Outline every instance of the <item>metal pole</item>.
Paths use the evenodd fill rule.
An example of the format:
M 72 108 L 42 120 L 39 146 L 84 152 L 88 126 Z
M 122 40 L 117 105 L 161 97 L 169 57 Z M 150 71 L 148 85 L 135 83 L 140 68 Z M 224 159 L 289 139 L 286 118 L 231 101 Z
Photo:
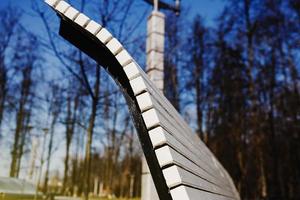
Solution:
M 158 0 L 154 0 L 154 11 L 158 11 Z

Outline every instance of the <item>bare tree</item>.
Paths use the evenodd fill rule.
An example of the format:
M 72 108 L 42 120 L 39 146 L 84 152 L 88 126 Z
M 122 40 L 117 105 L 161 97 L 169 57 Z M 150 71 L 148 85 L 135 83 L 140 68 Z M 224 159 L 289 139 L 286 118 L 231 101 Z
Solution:
M 51 93 L 47 100 L 47 102 L 49 105 L 48 116 L 51 116 L 51 121 L 49 135 L 50 133 L 46 161 L 47 162 L 45 176 L 44 185 L 43 190 L 44 188 L 44 193 L 47 193 L 48 188 L 49 174 L 51 159 L 51 157 L 53 153 L 53 145 L 54 139 L 55 127 L 58 121 L 62 108 L 62 91 L 58 84 L 53 83 L 49 83 L 50 87 Z
M 14 31 L 19 21 L 19 15 L 17 10 L 11 7 L 6 8 L 2 9 L 4 10 L 0 10 L 0 128 L 1 126 L 5 107 L 5 103 L 8 91 L 8 66 L 6 66 L 5 61 L 5 56 L 6 52 L 14 33 Z
M 24 40 L 24 35 L 19 35 L 17 38 L 16 46 L 22 49 L 22 51 L 16 51 L 14 55 L 14 62 L 15 68 L 20 70 L 21 76 L 20 91 L 20 95 L 18 100 L 18 105 L 16 109 L 16 125 L 14 137 L 14 142 L 12 152 L 12 158 L 10 170 L 10 177 L 17 177 L 19 173 L 19 168 L 17 167 L 21 164 L 18 164 L 21 160 L 25 140 L 26 128 L 29 124 L 30 113 L 33 102 L 32 92 L 34 84 L 32 77 L 33 70 L 36 65 L 38 58 L 35 52 L 36 52 L 38 48 L 37 38 L 30 34 L 26 35 L 28 40 Z

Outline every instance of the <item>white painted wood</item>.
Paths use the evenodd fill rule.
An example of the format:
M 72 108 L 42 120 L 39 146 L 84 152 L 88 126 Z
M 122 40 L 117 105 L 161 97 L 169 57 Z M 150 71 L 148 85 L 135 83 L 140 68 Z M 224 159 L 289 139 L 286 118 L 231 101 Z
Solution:
M 167 146 L 165 146 L 156 150 L 155 151 L 156 155 L 160 165 L 163 169 L 163 167 L 171 164 L 175 164 L 181 167 L 190 171 L 192 171 L 198 176 L 218 186 L 226 188 L 226 190 L 231 191 L 231 188 L 229 184 L 230 183 L 222 182 L 215 177 L 213 173 L 208 173 L 207 168 L 204 168 L 206 167 L 200 165 L 200 166 L 180 154 L 171 148 Z
M 230 192 L 222 189 L 191 173 L 179 167 L 175 166 L 171 166 L 171 167 L 164 169 L 163 172 L 165 178 L 168 186 L 171 188 L 177 186 L 181 184 L 184 184 L 198 189 L 203 190 L 209 191 L 214 193 L 227 196 L 232 198 L 235 196 Z
M 72 20 L 72 21 L 79 15 L 79 11 L 76 9 L 72 7 L 71 7 L 69 8 L 68 8 L 67 12 L 66 10 L 65 16 Z
M 93 20 L 90 20 L 88 24 L 85 29 L 94 35 L 95 35 L 99 32 L 102 27 L 102 26 Z
M 142 113 L 143 112 L 151 108 L 153 108 L 153 105 L 151 97 L 149 93 L 147 92 L 141 94 L 137 96 L 136 96 L 139 107 Z
M 46 3 L 50 6 L 54 8 L 61 0 L 45 0 L 45 4 Z
M 148 90 L 151 94 L 162 106 L 163 107 L 171 112 L 175 115 L 174 117 L 178 118 L 180 123 L 180 124 L 184 125 L 185 129 L 189 132 L 193 132 L 191 128 L 189 126 L 179 114 L 175 108 L 174 107 L 161 92 L 158 88 L 154 87 L 153 82 L 148 79 L 147 76 L 143 70 L 141 70 L 141 76 L 144 78 L 147 85 Z
M 194 150 L 196 149 L 192 147 L 197 145 L 195 144 L 194 144 L 189 140 L 186 138 L 184 138 L 185 135 L 177 130 L 176 129 L 176 124 L 170 124 L 165 117 L 161 114 L 159 109 L 156 109 L 156 110 L 155 114 L 158 120 L 156 121 L 151 121 L 147 123 L 144 119 L 146 126 L 152 127 L 160 125 L 161 126 L 168 132 L 174 134 L 174 138 L 175 137 L 180 139 L 176 139 L 181 142 L 180 143 L 176 143 L 170 139 L 170 143 L 171 141 L 175 147 L 175 149 L 179 149 L 180 152 L 184 155 L 189 157 L 200 166 L 202 165 L 210 174 L 214 175 L 220 173 L 220 169 L 216 168 L 212 163 L 210 160 L 213 158 L 211 157 L 206 156 L 202 150 Z M 220 182 L 222 179 L 225 184 L 228 181 L 224 178 L 220 177 Z M 182 143 L 186 144 L 187 148 L 186 149 Z M 154 115 L 153 111 L 151 115 Z M 144 113 L 143 112 L 143 116 L 144 118 Z M 154 109 L 149 110 L 150 111 Z M 190 151 L 188 149 L 189 147 Z
M 110 32 L 109 31 L 108 32 L 106 28 L 102 28 L 98 34 L 95 36 L 104 44 L 106 44 L 110 39 L 111 41 L 112 36 Z
M 169 188 L 177 186 L 183 183 L 182 178 L 181 179 L 182 174 L 180 173 L 179 172 L 178 167 L 174 166 L 171 166 L 171 167 L 164 169 L 163 172 L 164 177 Z
M 123 48 L 120 42 L 115 38 L 111 39 L 106 45 L 106 46 L 111 52 L 111 53 L 115 55 L 119 53 L 122 49 Z
M 146 86 L 144 81 L 142 77 L 140 76 L 139 76 L 135 78 L 130 81 L 130 84 L 134 93 L 134 94 L 138 94 L 144 91 L 146 91 Z
M 166 110 L 165 111 L 167 112 L 168 116 L 169 117 L 173 118 L 172 115 L 174 113 L 169 113 L 168 110 L 158 103 L 157 100 L 153 99 L 152 98 L 154 96 L 151 96 L 151 103 L 150 101 L 147 101 L 147 104 L 143 103 L 142 101 L 138 101 L 138 103 L 142 112 L 146 109 L 149 109 L 150 107 L 154 107 L 158 109 L 160 111 Z M 148 89 L 148 86 L 145 87 Z M 180 124 L 180 120 L 179 123 L 177 124 Z M 196 141 L 199 140 L 198 138 Z M 186 133 L 186 130 L 185 131 Z
M 119 52 L 116 56 L 116 58 L 122 67 L 124 67 L 125 66 L 133 60 L 131 56 L 129 54 L 125 49 L 121 49 L 123 50 Z
M 170 192 L 173 200 L 232 200 L 232 198 L 227 197 L 220 195 L 215 194 L 200 190 L 189 187 L 184 186 L 180 186 L 171 190 Z
M 180 128 L 182 133 L 184 133 L 192 143 L 196 143 L 195 149 L 197 149 L 202 152 L 206 154 L 210 159 L 213 155 L 203 142 L 194 134 L 190 128 L 184 121 L 182 118 L 175 109 L 168 101 L 165 97 L 161 95 L 157 88 L 153 87 L 153 84 L 151 87 L 151 82 L 149 82 L 149 79 L 147 79 L 145 74 L 141 70 L 141 74 L 146 84 L 146 88 L 143 90 L 149 91 L 149 92 L 153 98 L 153 103 L 156 101 L 159 106 L 160 104 L 160 108 L 158 108 L 159 111 L 166 110 L 169 114 L 167 118 L 173 118 L 178 125 L 176 126 L 181 125 L 177 128 Z M 217 162 L 219 168 L 221 168 L 224 172 L 225 170 L 219 162 Z M 157 108 L 157 105 L 154 106 Z
M 151 140 L 151 142 L 154 148 L 158 147 L 162 145 L 167 144 L 169 145 L 170 142 L 168 142 L 168 138 L 166 136 L 172 137 L 167 133 L 166 134 L 162 127 L 158 126 L 160 127 L 156 127 L 156 128 L 149 131 L 149 135 Z
M 180 138 L 182 139 L 185 138 L 185 140 L 189 141 L 190 145 L 192 144 L 196 149 L 198 149 L 201 154 L 203 154 L 203 153 L 199 147 L 199 149 L 197 148 L 199 145 L 197 140 L 194 141 L 193 138 L 188 138 L 185 134 L 184 130 L 179 130 L 178 128 L 178 124 L 177 124 L 170 120 L 171 116 L 162 114 L 162 111 L 163 109 L 157 106 L 155 106 L 156 110 L 155 115 L 157 115 L 157 117 L 158 121 L 149 121 L 149 123 L 146 123 L 147 128 L 150 129 L 155 126 L 157 126 L 159 125 L 163 127 L 171 133 L 172 133 L 179 136 L 184 136 Z M 156 102 L 152 100 L 152 103 Z M 143 106 L 141 102 L 140 101 L 141 106 Z M 143 115 L 144 117 L 144 112 Z M 212 157 L 207 157 L 210 158 Z M 148 110 L 147 112 L 149 112 Z
M 76 18 L 74 22 L 81 26 L 81 27 L 85 27 L 88 23 L 90 19 L 85 15 L 81 13 L 76 17 Z
M 131 80 L 132 80 L 140 75 L 140 72 L 137 65 L 136 66 L 135 62 L 132 62 L 130 63 L 123 68 L 125 72 L 128 79 Z
M 168 146 L 164 146 L 156 150 L 155 151 L 160 167 L 162 168 L 167 165 L 172 164 L 176 164 L 176 162 L 174 162 L 174 155 L 172 155 L 170 148 Z
M 151 118 L 151 116 L 146 119 L 147 121 L 148 126 L 153 126 L 157 125 L 157 121 L 149 120 L 150 119 L 155 119 L 159 116 L 155 115 L 153 116 Z M 141 106 L 142 109 L 148 109 L 151 104 L 153 101 L 151 103 L 148 101 L 145 103 L 147 104 L 141 103 L 143 101 L 138 101 Z M 136 90 L 136 92 L 137 94 L 144 90 L 150 91 L 152 90 L 149 90 L 149 86 L 146 86 L 140 85 L 139 90 Z M 199 144 L 196 144 L 194 145 L 198 147 L 197 149 L 198 149 L 197 153 L 198 152 L 204 153 L 200 151 L 199 152 L 200 148 L 203 152 L 204 149 L 201 147 L 199 147 Z M 202 157 L 204 158 L 200 160 L 205 160 L 200 162 L 206 163 L 207 162 L 207 158 L 211 158 L 212 157 L 207 157 Z M 222 171 L 219 170 L 219 169 L 215 169 L 217 170 L 212 172 L 213 173 L 221 173 L 222 175 Z M 205 169 L 210 170 L 211 170 L 211 167 L 208 167 Z M 194 141 L 191 142 L 197 141 L 198 140 L 193 140 L 193 138 L 189 138 Z M 163 108 L 159 108 L 159 111 L 163 110 Z M 143 78 L 144 82 L 146 81 L 146 78 Z M 213 155 L 210 152 L 209 156 Z M 158 97 L 160 93 L 158 93 L 157 95 Z M 152 123 L 152 125 L 148 125 L 151 123 Z M 185 135 L 181 133 L 180 135 Z M 176 123 L 175 125 L 172 126 L 176 126 Z M 223 183 L 224 184 L 225 180 Z M 215 165 L 215 162 L 214 163 Z
M 65 13 L 67 9 L 71 7 L 72 6 L 64 1 L 60 1 L 55 8 L 55 9 L 61 13 Z
M 146 84 L 146 88 L 145 90 L 149 91 L 149 92 L 153 98 L 153 100 L 155 100 L 162 109 L 163 110 L 165 110 L 170 113 L 171 116 L 170 117 L 174 118 L 176 122 L 177 123 L 184 127 L 185 132 L 189 132 L 192 133 L 192 131 L 188 125 L 186 124 L 182 118 L 175 109 L 164 96 L 163 97 L 161 93 L 156 87 L 152 88 L 150 80 L 145 77 L 146 76 L 142 70 L 141 72 L 141 76 L 143 77 Z M 192 134 L 192 136 L 195 136 L 195 134 Z M 196 141 L 198 140 L 200 139 L 196 139 Z
M 150 139 L 154 147 L 157 147 L 167 143 L 171 147 L 169 151 L 166 146 L 156 150 L 156 154 L 161 167 L 163 167 L 168 164 L 174 163 L 184 168 L 195 171 L 195 173 L 211 182 L 224 187 L 231 188 L 229 183 L 220 181 L 217 177 L 213 176 L 214 172 L 209 173 L 211 168 L 207 164 L 205 159 L 204 161 L 193 152 L 192 148 L 188 148 L 185 144 L 178 141 L 160 127 L 157 127 L 149 132 Z M 161 151 L 165 152 L 168 151 L 171 156 L 164 160 L 161 160 Z M 174 151 L 175 148 L 178 152 Z M 181 146 L 181 148 L 177 147 Z M 188 157 L 189 159 L 185 158 Z M 200 160 L 200 165 L 199 163 Z
M 147 127 L 153 127 L 159 124 L 160 120 L 155 109 L 151 109 L 147 111 L 142 114 L 144 121 Z
M 185 186 L 180 186 L 176 188 L 171 190 L 170 192 L 173 199 L 174 200 L 190 200 L 192 199 L 190 195 L 188 193 Z M 198 198 L 200 197 L 199 195 Z
M 195 140 L 187 135 L 185 130 L 181 129 L 178 128 L 179 125 L 170 120 L 171 117 L 172 119 L 172 115 L 166 111 L 167 112 L 163 112 L 164 108 L 160 105 L 157 102 L 157 101 L 152 98 L 154 96 L 151 96 L 151 104 L 149 103 L 146 105 L 144 105 L 138 101 L 140 105 L 140 108 L 143 109 L 151 107 L 153 107 L 158 111 L 158 115 L 161 115 L 161 120 L 160 122 L 161 126 L 168 128 L 166 129 L 171 129 L 168 127 L 171 127 L 173 131 L 171 131 L 169 132 L 174 134 L 174 137 L 177 137 L 179 141 L 187 141 L 189 145 L 193 144 L 194 147 L 198 154 L 201 152 L 201 154 L 204 154 L 204 147 L 199 147 L 201 144 L 199 139 L 197 137 Z M 215 164 L 211 166 L 217 168 L 216 165 L 217 165 L 217 161 L 212 159 L 214 158 L 212 154 L 209 155 L 203 155 L 206 159 L 210 159 L 215 162 L 213 163 Z
M 194 133 L 188 125 L 182 118 L 173 106 L 166 98 L 164 95 L 162 95 L 161 91 L 158 90 L 158 88 L 154 87 L 153 82 L 148 79 L 146 74 L 141 70 L 141 76 L 144 78 L 147 85 L 147 89 L 151 95 L 152 96 L 156 99 L 158 103 L 162 105 L 162 107 L 172 113 L 172 117 L 175 119 L 177 119 L 177 121 L 180 125 L 184 126 L 185 131 L 187 132 Z

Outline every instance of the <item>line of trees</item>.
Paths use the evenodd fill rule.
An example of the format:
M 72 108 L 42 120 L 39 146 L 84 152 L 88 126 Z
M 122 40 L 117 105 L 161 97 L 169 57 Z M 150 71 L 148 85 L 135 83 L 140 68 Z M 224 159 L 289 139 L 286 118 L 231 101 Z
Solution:
M 171 63 L 166 59 L 166 75 L 172 78 L 166 82 L 168 91 L 171 87 L 173 92 L 166 91 L 167 96 L 182 113 L 194 128 L 195 132 L 203 139 L 214 152 L 231 175 L 243 199 L 300 199 L 298 192 L 300 188 L 300 118 L 299 35 L 300 31 L 299 20 L 299 1 L 263 0 L 229 0 L 216 21 L 217 26 L 213 28 L 206 26 L 204 20 L 199 16 L 195 17 L 186 35 L 178 35 L 173 31 L 185 29 L 181 25 L 182 18 L 174 22 L 171 16 L 167 29 L 167 40 L 172 44 L 166 52 L 177 52 L 182 58 L 176 65 L 176 56 L 171 56 L 173 60 L 172 71 L 168 67 Z M 179 99 L 177 91 L 182 91 Z M 173 81 L 179 78 L 181 81 Z M 180 25 L 180 29 L 175 27 Z
M 165 94 L 175 107 L 186 119 L 199 137 L 210 147 L 231 175 L 243 199 L 299 199 L 300 181 L 300 93 L 299 61 L 300 5 L 297 0 L 227 0 L 226 5 L 215 22 L 215 27 L 207 26 L 203 17 L 197 16 L 190 22 L 187 17 L 189 12 L 185 8 L 179 18 L 172 13 L 166 12 L 165 78 Z M 18 9 L 8 7 L 0 11 L 0 149 L 10 149 L 0 153 L 0 161 L 4 160 L 7 175 L 34 180 L 45 193 L 56 192 L 67 195 L 83 195 L 87 199 L 90 193 L 100 191 L 104 194 L 125 197 L 140 196 L 141 172 L 141 150 L 122 95 L 105 72 L 85 55 L 58 37 L 56 32 L 58 23 L 46 6 L 37 1 L 32 1 L 32 12 L 39 24 L 41 33 L 34 33 L 20 21 L 21 13 Z M 137 59 L 142 66 L 144 62 L 145 31 L 141 27 L 150 11 L 139 0 L 81 1 L 76 6 L 113 32 Z

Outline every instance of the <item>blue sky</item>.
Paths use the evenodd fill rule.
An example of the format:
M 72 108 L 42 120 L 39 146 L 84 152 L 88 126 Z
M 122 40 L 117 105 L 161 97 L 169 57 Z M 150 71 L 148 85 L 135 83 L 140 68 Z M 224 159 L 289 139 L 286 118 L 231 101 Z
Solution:
M 198 14 L 202 16 L 206 21 L 207 25 L 214 25 L 214 20 L 219 13 L 220 13 L 223 8 L 225 3 L 224 0 L 181 0 L 184 7 L 189 9 L 190 17 L 192 17 Z M 26 11 L 29 11 L 30 9 L 31 4 L 31 0 L 1 0 L 0 7 L 3 7 L 9 4 L 19 7 L 20 7 Z M 73 2 L 74 2 L 79 0 L 73 0 Z M 44 1 L 42 0 L 36 0 L 39 1 Z M 171 2 L 171 0 L 168 1 Z

